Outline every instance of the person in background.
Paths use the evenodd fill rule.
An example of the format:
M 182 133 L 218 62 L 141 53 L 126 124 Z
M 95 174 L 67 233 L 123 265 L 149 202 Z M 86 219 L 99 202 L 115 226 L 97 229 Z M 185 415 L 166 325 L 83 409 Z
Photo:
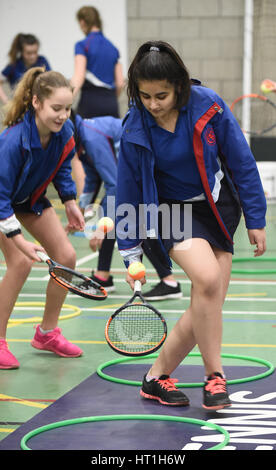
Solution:
M 81 29 L 85 35 L 85 39 L 76 43 L 75 48 L 75 55 L 74 72 L 71 81 L 74 91 L 75 97 L 80 90 L 80 97 L 76 111 L 82 118 L 89 118 L 108 115 L 119 118 L 118 98 L 124 86 L 124 80 L 122 66 L 119 60 L 119 51 L 104 35 L 102 31 L 102 21 L 99 13 L 97 9 L 91 6 L 84 6 L 77 11 L 77 19 Z
M 0 78 L 0 99 L 5 105 L 8 101 L 8 98 L 3 88 L 3 84 L 7 81 L 12 90 L 13 90 L 17 83 L 28 69 L 32 67 L 45 67 L 45 70 L 50 70 L 51 68 L 47 59 L 43 56 L 39 54 L 39 50 L 40 44 L 38 39 L 33 35 L 20 33 L 17 34 L 12 43 L 10 50 L 8 54 L 9 58 L 9 64 L 1 71 Z
M 91 119 L 83 119 L 72 111 L 71 118 L 75 129 L 74 134 L 77 153 L 72 162 L 73 171 L 80 190 L 79 204 L 83 212 L 87 206 L 95 202 L 102 183 L 104 184 L 105 193 L 100 203 L 106 216 L 108 197 L 115 197 L 117 182 L 117 157 L 122 130 L 122 120 L 111 116 L 98 117 Z M 143 295 L 149 300 L 161 300 L 178 298 L 182 296 L 180 285 L 174 278 L 170 266 L 167 265 L 166 260 L 161 260 L 151 248 L 149 242 L 145 241 L 144 246 L 144 252 L 156 270 L 161 281 L 154 288 Z M 101 232 L 98 237 L 92 238 L 89 243 L 93 251 L 99 250 L 97 270 L 91 274 L 91 278 L 102 285 L 109 292 L 114 291 L 113 277 L 110 272 L 115 240 L 114 231 L 102 240 Z

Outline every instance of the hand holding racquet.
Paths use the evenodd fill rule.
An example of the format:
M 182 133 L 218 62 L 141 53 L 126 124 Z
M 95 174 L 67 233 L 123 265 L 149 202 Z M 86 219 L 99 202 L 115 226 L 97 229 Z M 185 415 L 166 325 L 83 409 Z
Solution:
M 108 344 L 115 352 L 127 356 L 144 356 L 152 353 L 156 351 L 161 347 L 165 340 L 167 335 L 167 327 L 166 322 L 162 315 L 152 306 L 146 302 L 141 293 L 141 282 L 135 279 L 134 290 L 134 295 L 130 298 L 128 302 L 115 311 L 109 319 L 106 325 L 105 332 L 105 336 Z
M 41 260 L 47 263 L 49 270 L 50 276 L 54 279 L 56 283 L 75 294 L 79 295 L 85 298 L 96 300 L 104 300 L 107 298 L 107 294 L 104 288 L 97 283 L 92 280 L 88 277 L 80 273 L 62 265 L 54 261 L 45 253 L 41 251 L 37 251 L 37 254 Z

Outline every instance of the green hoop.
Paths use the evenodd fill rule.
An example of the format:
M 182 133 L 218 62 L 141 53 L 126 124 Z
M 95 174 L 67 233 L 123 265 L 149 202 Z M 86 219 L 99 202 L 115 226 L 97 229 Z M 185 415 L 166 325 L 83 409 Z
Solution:
M 183 422 L 202 426 L 206 426 L 223 434 L 224 438 L 222 442 L 205 450 L 219 450 L 223 448 L 228 444 L 230 436 L 228 432 L 217 424 L 197 419 L 182 417 L 178 417 L 166 415 L 108 415 L 104 416 L 97 416 L 85 417 L 56 422 L 35 429 L 26 434 L 21 440 L 20 445 L 22 450 L 33 450 L 27 446 L 27 442 L 33 437 L 46 431 L 66 426 L 90 422 L 125 420 L 141 420 L 164 421 Z
M 232 269 L 231 273 L 238 274 L 256 274 L 254 275 L 263 274 L 276 274 L 276 269 L 257 269 L 253 270 L 247 269 Z M 234 263 L 251 262 L 257 263 L 266 262 L 276 262 L 276 258 L 272 257 L 264 258 L 241 257 L 240 257 L 236 257 L 238 258 L 233 258 L 232 262 Z
M 270 375 L 274 372 L 275 368 L 273 364 L 266 360 L 249 356 L 230 354 L 222 354 L 221 357 L 226 358 L 240 359 L 265 365 L 268 369 L 264 372 L 254 376 L 245 378 L 231 380 L 227 381 L 228 386 L 229 385 L 241 383 L 258 380 L 266 377 Z M 109 366 L 117 364 L 146 359 L 143 357 L 128 357 L 126 358 L 121 358 L 112 360 L 104 363 L 100 365 L 97 369 L 97 374 L 102 378 L 109 381 L 127 385 L 140 386 L 143 384 L 139 381 L 134 381 L 112 377 L 104 373 L 103 370 Z M 176 384 L 177 387 L 182 388 L 186 388 L 201 387 L 205 384 L 203 383 L 180 383 Z M 191 352 L 187 357 L 198 357 L 202 354 L 195 352 Z M 147 356 L 149 359 L 153 359 L 159 356 L 157 353 Z

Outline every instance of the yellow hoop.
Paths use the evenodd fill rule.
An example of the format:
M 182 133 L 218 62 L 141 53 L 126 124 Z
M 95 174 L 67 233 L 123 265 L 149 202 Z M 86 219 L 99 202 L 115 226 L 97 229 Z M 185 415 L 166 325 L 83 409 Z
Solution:
M 73 310 L 73 313 L 65 315 L 59 317 L 59 320 L 64 320 L 73 318 L 81 314 L 81 310 L 80 308 L 73 305 L 65 304 L 63 304 L 62 308 L 65 308 Z M 42 321 L 42 317 L 30 317 L 32 318 L 18 319 L 9 319 L 8 323 L 18 324 L 27 323 L 34 323 Z M 16 302 L 15 305 L 16 307 L 31 306 L 39 306 L 43 307 L 45 306 L 45 302 Z

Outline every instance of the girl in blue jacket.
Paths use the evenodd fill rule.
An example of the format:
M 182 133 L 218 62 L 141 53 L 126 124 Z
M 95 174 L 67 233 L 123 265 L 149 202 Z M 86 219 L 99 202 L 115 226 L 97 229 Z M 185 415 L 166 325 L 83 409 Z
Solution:
M 28 276 L 34 261 L 40 261 L 36 250 L 46 250 L 50 257 L 64 265 L 74 269 L 76 258 L 75 251 L 69 241 L 58 217 L 45 194 L 49 183 L 53 183 L 65 207 L 69 227 L 82 231 L 84 227 L 83 216 L 76 203 L 76 188 L 71 176 L 71 160 L 75 151 L 72 125 L 69 119 L 73 96 L 70 84 L 60 73 L 51 71 L 45 72 L 43 67 L 29 69 L 18 84 L 13 99 L 9 105 L 4 123 L 7 127 L 0 136 L 0 247 L 5 258 L 7 270 L 0 284 L 0 369 L 18 368 L 20 364 L 9 350 L 5 339 L 7 324 L 18 295 Z M 48 350 L 64 357 L 76 357 L 82 354 L 81 349 L 66 340 L 57 326 L 59 314 L 67 292 L 50 279 L 47 289 L 44 316 L 41 325 L 37 326 L 35 336 L 31 343 L 35 348 Z M 22 225 L 33 237 L 41 243 L 42 247 L 24 238 L 21 227 Z
M 48 70 L 50 70 L 50 66 L 46 58 L 38 53 L 40 44 L 35 35 L 19 33 L 17 34 L 12 43 L 8 55 L 10 59 L 8 65 L 4 68 L 0 74 L 0 100 L 4 103 L 8 103 L 8 98 L 2 86 L 5 81 L 7 81 L 11 88 L 13 90 L 26 71 L 32 67 L 44 67 Z
M 101 207 L 105 216 L 109 215 L 114 220 L 113 210 L 117 183 L 117 159 L 118 149 L 122 133 L 122 120 L 111 116 L 104 116 L 91 119 L 83 119 L 72 111 L 71 116 L 75 131 L 74 135 L 77 153 L 72 163 L 76 181 L 80 183 L 80 191 L 79 204 L 82 210 L 95 201 L 102 183 L 104 184 L 105 193 L 101 201 Z M 110 274 L 111 264 L 115 241 L 115 232 L 111 232 L 108 237 L 102 238 L 102 232 L 90 239 L 90 246 L 93 251 L 99 250 L 97 270 L 91 274 L 91 278 L 100 284 L 109 292 L 114 290 L 113 278 Z M 155 288 L 159 300 L 163 298 L 177 298 L 182 296 L 180 286 L 173 277 L 170 266 L 165 266 L 154 253 L 145 243 L 143 247 L 144 252 L 151 262 L 156 270 L 161 281 Z M 109 204 L 111 214 L 107 212 L 108 200 Z
M 116 204 L 118 245 L 126 265 L 141 258 L 143 238 L 156 238 L 156 248 L 164 258 L 169 257 L 182 268 L 192 282 L 190 305 L 170 333 L 159 356 L 144 379 L 141 391 L 142 396 L 169 405 L 189 405 L 189 400 L 185 394 L 175 387 L 170 375 L 197 343 L 201 353 L 205 370 L 205 381 L 203 399 L 203 407 L 207 409 L 219 409 L 230 405 L 221 359 L 222 323 L 222 308 L 230 280 L 233 249 L 233 237 L 239 222 L 242 207 L 250 243 L 256 245 L 254 256 L 260 256 L 266 251 L 265 224 L 266 201 L 254 158 L 239 126 L 226 104 L 215 92 L 190 79 L 188 72 L 177 52 L 168 44 L 160 41 L 144 43 L 139 49 L 129 69 L 128 96 L 132 105 L 125 122 L 120 148 Z M 128 275 L 127 280 L 133 288 L 133 282 Z M 128 213 L 126 217 L 126 204 L 130 204 Z

